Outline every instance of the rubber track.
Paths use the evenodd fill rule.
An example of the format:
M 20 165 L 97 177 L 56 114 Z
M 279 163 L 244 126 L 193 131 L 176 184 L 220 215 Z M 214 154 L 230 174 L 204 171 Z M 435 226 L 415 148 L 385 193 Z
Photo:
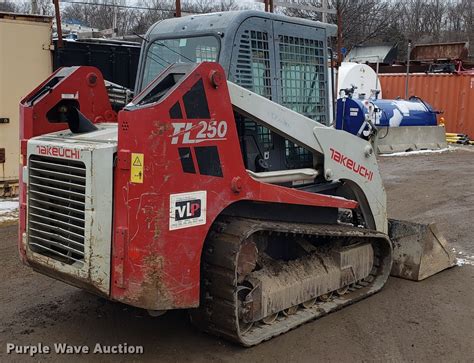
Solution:
M 232 217 L 221 217 L 214 225 L 206 241 L 203 253 L 201 277 L 201 298 L 200 307 L 191 311 L 191 321 L 202 330 L 225 338 L 245 346 L 252 346 L 288 331 L 302 324 L 353 303 L 377 292 L 383 287 L 390 273 L 392 258 L 391 254 L 392 250 L 391 242 L 385 234 L 375 231 L 360 228 L 337 225 L 316 225 L 256 220 Z M 237 281 L 236 265 L 240 244 L 255 232 L 271 234 L 276 233 L 284 233 L 300 236 L 328 236 L 340 239 L 344 238 L 371 241 L 374 251 L 374 267 L 371 273 L 373 277 L 371 282 L 364 281 L 352 286 L 347 294 L 336 297 L 327 302 L 319 302 L 310 308 L 300 308 L 296 314 L 287 316 L 280 315 L 277 321 L 269 325 L 255 323 L 252 329 L 244 334 L 240 333 L 238 316 Z

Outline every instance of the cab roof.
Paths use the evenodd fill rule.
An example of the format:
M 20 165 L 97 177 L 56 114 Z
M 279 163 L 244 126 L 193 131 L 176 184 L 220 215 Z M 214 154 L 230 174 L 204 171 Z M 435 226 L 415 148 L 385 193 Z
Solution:
M 241 11 L 232 11 L 195 15 L 188 16 L 177 18 L 171 18 L 159 21 L 150 27 L 146 35 L 147 40 L 151 41 L 157 38 L 173 38 L 190 36 L 198 34 L 205 34 L 220 33 L 223 37 L 226 33 L 235 34 L 241 23 L 247 19 L 254 17 L 302 25 L 319 28 L 325 28 L 327 37 L 334 36 L 337 30 L 337 26 L 316 21 L 254 10 L 243 10 Z

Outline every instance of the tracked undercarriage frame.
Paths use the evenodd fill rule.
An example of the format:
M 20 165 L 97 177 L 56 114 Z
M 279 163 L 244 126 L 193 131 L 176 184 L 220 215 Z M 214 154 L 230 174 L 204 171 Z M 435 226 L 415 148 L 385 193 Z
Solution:
M 191 312 L 192 321 L 201 329 L 234 341 L 245 346 L 252 346 L 373 294 L 382 288 L 390 273 L 392 257 L 392 246 L 387 236 L 379 232 L 342 225 L 315 225 L 279 222 L 230 217 L 221 217 L 214 225 L 205 244 L 202 261 L 201 307 Z

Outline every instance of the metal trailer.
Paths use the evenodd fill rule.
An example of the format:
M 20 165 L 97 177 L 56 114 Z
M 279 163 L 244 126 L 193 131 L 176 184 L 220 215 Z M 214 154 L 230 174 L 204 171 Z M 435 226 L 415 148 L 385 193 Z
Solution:
M 132 89 L 135 84 L 141 46 L 140 42 L 104 39 L 80 39 L 76 41 L 63 40 L 63 48 L 56 47 L 57 41 L 54 41 L 55 47 L 53 54 L 53 70 L 57 70 L 61 67 L 80 66 L 93 66 L 98 68 L 101 72 L 106 80 L 127 88 Z
M 18 104 L 21 98 L 40 82 L 50 75 L 52 69 L 50 48 L 51 44 L 52 18 L 45 16 L 28 15 L 7 13 L 0 12 L 0 152 L 0 196 L 7 196 L 16 195 L 18 190 L 19 150 L 18 136 L 19 132 L 19 125 Z

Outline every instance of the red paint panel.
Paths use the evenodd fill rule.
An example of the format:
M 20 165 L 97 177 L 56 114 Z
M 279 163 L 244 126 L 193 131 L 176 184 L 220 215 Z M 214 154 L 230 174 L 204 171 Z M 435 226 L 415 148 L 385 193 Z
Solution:
M 71 72 L 52 86 L 51 90 L 44 93 L 44 95 L 37 97 L 47 84 L 56 77 L 61 69 L 57 70 L 46 80 L 24 98 L 20 103 L 20 139 L 27 140 L 32 137 L 66 129 L 69 127 L 66 123 L 52 123 L 48 122 L 46 115 L 59 101 L 67 99 L 65 95 L 74 95 L 74 99 L 78 102 L 81 113 L 85 115 L 91 122 L 112 122 L 116 121 L 116 116 L 111 107 L 108 96 L 103 77 L 99 70 L 94 67 L 82 66 L 84 67 L 70 67 Z M 36 97 L 36 100 L 33 105 L 28 102 Z M 90 83 L 90 78 L 94 78 L 94 83 Z
M 53 132 L 68 129 L 67 123 L 49 123 L 46 114 L 67 95 L 75 95 L 80 110 L 87 118 L 93 122 L 116 121 L 116 116 L 111 107 L 103 78 L 99 70 L 93 67 L 71 67 L 69 74 L 53 85 L 49 90 L 45 89 L 49 82 L 55 78 L 61 69 L 56 71 L 47 79 L 20 101 L 20 129 L 21 151 L 23 158 L 22 163 L 26 164 L 27 143 L 30 138 Z M 26 186 L 22 179 L 23 173 L 21 164 L 19 174 L 19 184 L 20 188 L 19 201 L 21 210 L 19 224 L 19 249 L 21 257 L 25 255 L 25 251 L 21 243 L 22 236 L 26 228 Z M 34 102 L 29 101 L 37 96 Z M 46 91 L 42 95 L 40 91 Z
M 128 239 L 125 243 L 115 238 L 113 246 L 112 281 L 119 281 L 123 272 L 123 283 L 112 284 L 111 298 L 136 306 L 155 310 L 192 307 L 199 305 L 200 263 L 202 247 L 210 227 L 217 216 L 229 205 L 242 200 L 340 208 L 356 208 L 356 202 L 324 195 L 309 193 L 274 185 L 257 182 L 249 176 L 244 168 L 237 131 L 226 83 L 217 88 L 213 86 L 210 75 L 217 71 L 224 75 L 224 71 L 217 63 L 202 63 L 186 76 L 178 87 L 158 103 L 132 110 L 124 110 L 119 113 L 118 144 L 119 156 L 123 150 L 144 154 L 143 183 L 131 183 L 130 178 L 131 170 L 115 169 L 115 230 L 128 229 Z M 170 213 L 178 213 L 170 209 L 170 196 L 182 193 L 198 193 L 206 191 L 205 223 L 182 229 L 171 229 Z M 203 82 L 209 108 L 210 118 L 187 119 L 182 100 L 199 80 Z M 220 176 L 206 175 L 205 169 L 197 165 L 196 147 L 217 148 L 221 165 Z M 195 172 L 184 172 L 179 153 L 193 159 Z M 169 110 L 178 102 L 182 107 L 183 119 L 171 119 Z M 126 246 L 123 260 L 114 252 Z M 196 208 L 191 207 L 187 212 L 192 213 Z M 123 263 L 123 269 L 114 267 Z M 125 122 L 129 128 L 121 127 Z M 188 112 L 196 112 L 188 107 Z

